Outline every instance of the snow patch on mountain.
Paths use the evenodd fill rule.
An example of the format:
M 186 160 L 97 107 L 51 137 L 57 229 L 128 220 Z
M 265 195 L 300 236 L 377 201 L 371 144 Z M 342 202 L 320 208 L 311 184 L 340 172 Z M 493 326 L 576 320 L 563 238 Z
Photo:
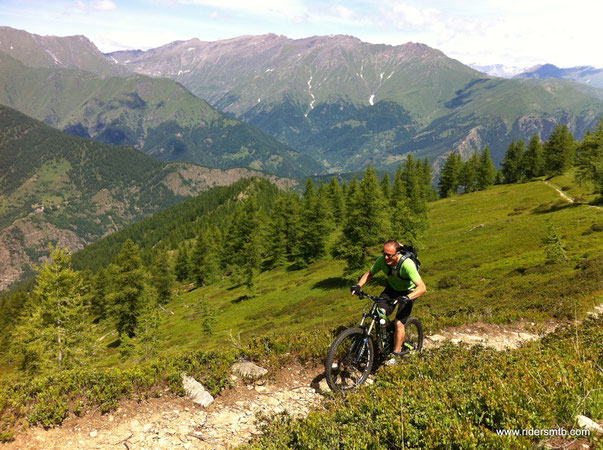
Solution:
M 375 95 L 373 94 L 372 94 L 369 99 L 369 101 L 370 105 L 374 105 L 374 99 Z
M 313 76 L 310 76 L 310 78 L 307 83 L 309 93 L 312 98 L 312 100 L 310 103 L 309 107 L 310 109 L 303 115 L 306 117 L 307 117 L 310 111 L 314 108 L 315 98 L 315 97 L 311 90 L 312 88 L 311 81 L 312 83 Z

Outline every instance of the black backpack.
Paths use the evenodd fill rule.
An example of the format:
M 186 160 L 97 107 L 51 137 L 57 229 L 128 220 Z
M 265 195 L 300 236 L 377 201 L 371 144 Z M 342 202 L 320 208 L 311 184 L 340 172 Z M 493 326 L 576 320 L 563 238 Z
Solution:
M 418 272 L 420 270 L 421 264 L 418 258 L 417 251 L 413 246 L 407 245 L 403 245 L 397 248 L 397 252 L 401 254 L 401 257 L 396 266 L 392 268 L 390 266 L 388 275 L 395 274 L 399 277 L 406 280 L 410 279 L 405 277 L 400 276 L 400 270 L 402 266 L 406 259 L 410 258 L 415 264 Z

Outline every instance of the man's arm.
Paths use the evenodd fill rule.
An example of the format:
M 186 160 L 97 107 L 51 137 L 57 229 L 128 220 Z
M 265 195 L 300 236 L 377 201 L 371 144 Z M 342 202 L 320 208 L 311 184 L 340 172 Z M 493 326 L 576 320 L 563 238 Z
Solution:
M 424 294 L 427 290 L 425 283 L 423 282 L 421 278 L 417 280 L 412 282 L 416 285 L 416 288 L 407 296 L 411 299 L 415 299 Z
M 370 270 L 363 274 L 363 275 L 357 284 L 357 285 L 352 287 L 351 291 L 352 295 L 356 295 L 356 288 L 360 289 L 360 288 L 372 279 L 373 275 L 370 271 Z

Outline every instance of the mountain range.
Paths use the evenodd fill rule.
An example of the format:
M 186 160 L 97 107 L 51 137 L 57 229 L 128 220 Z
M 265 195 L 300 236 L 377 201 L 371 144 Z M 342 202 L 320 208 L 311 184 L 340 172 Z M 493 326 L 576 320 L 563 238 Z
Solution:
M 295 40 L 270 34 L 261 36 L 247 36 L 216 42 L 204 42 L 197 39 L 173 42 L 157 49 L 115 52 L 107 55 L 131 71 L 150 76 L 172 78 L 217 108 L 230 113 L 265 131 L 294 148 L 318 160 L 330 171 L 356 170 L 369 164 L 392 170 L 411 152 L 419 157 L 428 156 L 437 163 L 454 148 L 465 156 L 489 144 L 495 161 L 500 162 L 511 139 L 529 139 L 535 132 L 545 139 L 559 122 L 567 123 L 578 138 L 594 125 L 603 112 L 603 92 L 563 80 L 508 80 L 490 77 L 448 57 L 440 51 L 422 44 L 412 43 L 396 46 L 368 44 L 350 36 L 321 36 Z
M 514 76 L 516 78 L 534 78 L 538 79 L 547 78 L 556 78 L 574 81 L 598 88 L 603 90 L 603 69 L 590 66 L 579 66 L 567 68 L 560 68 L 551 64 L 543 64 L 534 66 Z
M 538 79 L 549 78 L 563 79 L 577 82 L 603 90 L 603 69 L 592 67 L 594 66 L 578 66 L 566 68 L 560 68 L 552 64 L 541 64 L 533 66 L 529 68 L 520 68 L 516 66 L 508 66 L 503 64 L 485 65 L 470 64 L 471 67 L 479 71 L 492 76 L 506 78 L 534 78 Z
M 68 38 L 44 38 L 4 27 L 0 31 L 0 102 L 68 133 L 115 145 L 131 145 L 154 157 L 166 161 L 187 161 L 215 167 L 228 168 L 246 166 L 261 170 L 288 176 L 299 176 L 311 174 L 321 169 L 320 165 L 258 129 L 218 111 L 177 83 L 168 79 L 156 79 L 130 73 L 101 54 L 91 42 L 80 36 Z M 59 61 L 69 61 L 60 65 Z

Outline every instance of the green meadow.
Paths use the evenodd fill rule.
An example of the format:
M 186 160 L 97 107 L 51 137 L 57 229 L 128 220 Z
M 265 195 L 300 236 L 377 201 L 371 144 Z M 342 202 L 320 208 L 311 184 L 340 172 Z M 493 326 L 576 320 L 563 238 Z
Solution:
M 568 203 L 551 187 L 541 181 L 499 186 L 477 193 L 455 196 L 430 203 L 430 228 L 420 245 L 421 273 L 429 290 L 416 304 L 413 314 L 421 318 L 430 334 L 444 327 L 476 321 L 503 323 L 520 320 L 539 322 L 551 320 L 562 321 L 582 316 L 599 302 L 603 293 L 603 217 L 601 210 L 588 205 Z M 197 349 L 220 349 L 233 344 L 231 337 L 245 340 L 258 335 L 270 334 L 286 336 L 316 329 L 332 330 L 359 320 L 364 303 L 349 294 L 349 287 L 358 280 L 344 275 L 345 262 L 325 258 L 300 271 L 284 267 L 261 273 L 257 280 L 255 296 L 249 296 L 245 286 L 236 286 L 227 280 L 182 294 L 164 307 L 175 314 L 164 314 L 160 331 L 162 345 L 168 353 Z M 569 260 L 562 263 L 547 264 L 543 241 L 547 231 L 547 219 L 557 228 Z M 374 294 L 380 292 L 386 279 L 378 275 L 366 290 Z

